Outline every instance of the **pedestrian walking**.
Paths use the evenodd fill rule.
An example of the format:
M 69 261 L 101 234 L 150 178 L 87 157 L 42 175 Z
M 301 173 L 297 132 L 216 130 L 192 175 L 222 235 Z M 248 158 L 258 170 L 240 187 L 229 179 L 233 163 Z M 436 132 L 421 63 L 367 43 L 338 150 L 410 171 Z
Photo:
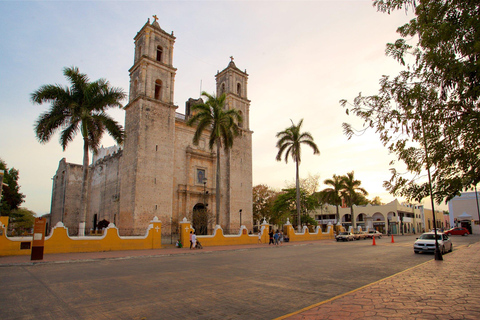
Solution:
M 193 245 L 192 239 L 193 233 L 191 230 L 190 232 L 189 238 L 190 242 L 190 249 L 192 249 L 192 243 Z
M 192 237 L 192 249 L 195 249 L 196 245 L 196 236 L 195 232 L 193 232 Z
M 262 234 L 261 228 L 258 233 L 258 242 L 259 244 L 262 243 L 262 238 L 261 240 Z
M 274 234 L 273 230 L 270 230 L 269 233 L 269 245 L 272 244 L 274 244 Z
M 280 230 L 279 237 L 279 244 L 281 245 L 283 242 L 284 238 L 283 231 Z
M 277 245 L 279 244 L 279 232 L 277 229 L 274 235 L 274 244 Z

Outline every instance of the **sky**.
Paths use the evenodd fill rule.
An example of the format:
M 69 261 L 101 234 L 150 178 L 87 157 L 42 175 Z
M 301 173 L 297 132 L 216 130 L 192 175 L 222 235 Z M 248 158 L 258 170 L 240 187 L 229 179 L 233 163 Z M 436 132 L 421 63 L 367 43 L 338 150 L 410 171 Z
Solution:
M 40 144 L 34 135 L 34 124 L 40 114 L 48 110 L 49 105 L 34 105 L 30 100 L 30 94 L 45 84 L 69 85 L 63 75 L 63 67 L 76 66 L 92 80 L 104 78 L 113 86 L 129 90 L 129 69 L 133 64 L 135 35 L 152 15 L 157 15 L 162 29 L 175 35 L 173 65 L 177 68 L 174 103 L 178 106 L 177 112 L 184 113 L 185 103 L 189 98 L 199 98 L 201 89 L 214 94 L 216 73 L 226 68 L 233 55 L 236 66 L 249 74 L 248 97 L 251 101 L 250 112 L 250 128 L 253 132 L 253 185 L 264 184 L 279 190 L 295 180 L 295 166 L 293 162 L 276 162 L 276 133 L 304 118 L 302 129 L 311 133 L 321 153 L 317 156 L 306 146 L 303 150 L 299 176 L 320 175 L 320 181 L 353 171 L 369 194 L 368 198 L 380 197 L 384 203 L 396 199 L 381 186 L 390 178 L 390 161 L 395 159 L 380 142 L 378 136 L 372 131 L 349 140 L 342 132 L 342 122 L 348 122 L 360 129 L 361 121 L 353 115 L 348 116 L 338 101 L 345 99 L 351 102 L 358 94 L 367 95 L 377 94 L 381 75 L 395 75 L 402 69 L 398 63 L 385 55 L 385 45 L 399 38 L 396 29 L 414 17 L 402 10 L 389 14 L 378 12 L 370 0 L 302 1 L 0 1 L 0 158 L 20 172 L 20 190 L 26 197 L 23 206 L 41 215 L 50 212 L 52 179 L 62 158 L 72 163 L 82 164 L 82 138 L 78 136 L 63 152 L 56 134 L 47 144 Z M 124 110 L 113 109 L 108 112 L 124 125 Z M 113 140 L 106 135 L 102 143 L 105 147 L 113 145 Z M 429 202 L 424 200 L 425 207 L 430 208 Z M 319 189 L 327 187 L 321 182 Z

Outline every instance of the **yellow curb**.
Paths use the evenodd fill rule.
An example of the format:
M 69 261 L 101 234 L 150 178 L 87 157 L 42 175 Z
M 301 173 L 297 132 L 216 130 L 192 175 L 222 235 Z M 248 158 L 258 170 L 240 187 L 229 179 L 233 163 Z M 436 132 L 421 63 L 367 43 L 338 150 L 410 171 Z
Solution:
M 343 297 L 347 295 L 363 289 L 376 284 L 380 282 L 391 278 L 411 270 L 419 267 L 427 263 L 434 261 L 435 260 L 430 260 L 420 264 L 402 271 L 385 278 L 376 281 L 358 288 L 340 295 L 334 297 L 329 299 L 312 305 L 304 308 L 295 312 L 289 314 L 273 319 L 274 320 L 281 320 L 303 312 L 335 300 Z

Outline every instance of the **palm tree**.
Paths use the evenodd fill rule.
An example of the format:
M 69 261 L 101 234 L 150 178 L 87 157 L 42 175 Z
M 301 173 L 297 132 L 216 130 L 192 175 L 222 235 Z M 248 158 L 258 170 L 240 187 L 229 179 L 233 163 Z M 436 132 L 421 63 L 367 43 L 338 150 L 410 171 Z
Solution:
M 342 194 L 347 204 L 350 208 L 351 213 L 352 227 L 354 228 L 356 227 L 354 213 L 353 209 L 353 205 L 356 205 L 361 198 L 360 196 L 363 195 L 365 196 L 369 194 L 366 190 L 360 187 L 361 181 L 354 179 L 354 171 L 353 171 L 342 177 L 344 185 L 344 189 L 342 190 Z
M 64 151 L 79 132 L 82 136 L 84 143 L 82 188 L 81 199 L 81 230 L 86 220 L 87 204 L 87 179 L 89 159 L 89 151 L 97 152 L 102 137 L 105 130 L 119 144 L 123 143 L 124 132 L 123 127 L 117 123 L 114 119 L 105 113 L 107 109 L 115 107 L 122 108 L 120 101 L 127 96 L 121 88 L 111 87 L 107 81 L 103 79 L 91 82 L 86 74 L 81 74 L 77 67 L 64 68 L 63 73 L 70 83 L 70 87 L 64 87 L 60 85 L 44 85 L 30 95 L 32 102 L 37 104 L 50 103 L 50 109 L 40 115 L 35 124 L 36 137 L 42 143 L 47 143 L 56 132 L 60 131 L 60 143 Z
M 301 162 L 301 148 L 302 144 L 309 146 L 313 149 L 314 154 L 319 154 L 320 152 L 316 144 L 314 143 L 312 135 L 308 132 L 301 132 L 301 127 L 303 122 L 302 118 L 296 126 L 292 120 L 292 125 L 283 131 L 277 133 L 275 137 L 279 138 L 276 145 L 279 150 L 276 157 L 276 161 L 281 161 L 283 153 L 285 152 L 285 162 L 288 163 L 289 156 L 291 156 L 296 165 L 296 198 L 297 220 L 297 224 L 299 232 L 301 231 L 300 200 L 299 173 L 299 166 Z
M 210 151 L 216 146 L 216 200 L 216 224 L 219 225 L 220 215 L 220 203 L 221 193 L 220 183 L 221 179 L 220 172 L 220 152 L 222 148 L 227 152 L 233 145 L 233 141 L 240 131 L 238 126 L 243 120 L 239 111 L 235 109 L 226 110 L 225 105 L 226 95 L 224 94 L 218 97 L 211 95 L 206 92 L 202 92 L 202 96 L 206 97 L 206 102 L 194 105 L 191 109 L 193 116 L 186 122 L 190 126 L 196 125 L 196 130 L 193 139 L 194 145 L 198 145 L 203 132 L 209 130 L 209 138 L 208 142 Z
M 342 191 L 345 187 L 343 177 L 334 174 L 332 178 L 324 180 L 324 184 L 332 187 L 326 188 L 320 192 L 322 200 L 328 203 L 336 206 L 336 218 L 338 224 L 340 220 L 339 213 L 339 207 L 342 203 Z

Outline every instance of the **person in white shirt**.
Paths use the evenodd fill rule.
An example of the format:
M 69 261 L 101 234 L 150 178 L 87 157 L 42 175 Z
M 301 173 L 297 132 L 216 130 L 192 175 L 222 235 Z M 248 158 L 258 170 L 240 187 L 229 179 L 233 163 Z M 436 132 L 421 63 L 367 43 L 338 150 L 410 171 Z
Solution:
M 195 249 L 196 243 L 196 236 L 195 232 L 193 232 L 192 237 L 192 248 Z

